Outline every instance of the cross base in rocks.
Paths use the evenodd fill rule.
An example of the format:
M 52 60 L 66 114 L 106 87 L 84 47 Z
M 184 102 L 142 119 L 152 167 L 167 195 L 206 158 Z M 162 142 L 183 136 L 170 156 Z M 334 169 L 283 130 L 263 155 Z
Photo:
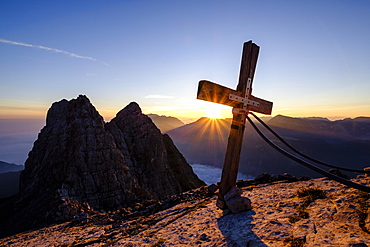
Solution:
M 235 186 L 224 196 L 224 201 L 223 201 L 218 198 L 216 204 L 216 206 L 220 208 L 220 209 L 224 209 L 224 214 L 233 213 L 239 213 L 244 211 L 251 210 L 252 208 L 250 199 L 241 195 L 242 194 L 242 190 Z

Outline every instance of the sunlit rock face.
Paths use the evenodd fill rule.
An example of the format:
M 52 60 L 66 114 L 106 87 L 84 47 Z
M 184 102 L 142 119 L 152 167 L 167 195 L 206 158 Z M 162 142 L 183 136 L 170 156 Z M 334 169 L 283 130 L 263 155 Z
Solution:
M 61 218 L 65 216 L 69 217 L 79 213 L 85 208 L 91 208 L 97 210 L 115 210 L 142 199 L 157 199 L 161 197 L 178 193 L 201 186 L 203 182 L 194 174 L 191 168 L 167 135 L 163 135 L 147 116 L 142 113 L 140 108 L 136 103 L 132 103 L 118 113 L 116 117 L 109 123 L 104 123 L 103 119 L 99 114 L 86 96 L 80 96 L 70 101 L 64 100 L 54 103 L 48 111 L 46 125 L 41 131 L 25 164 L 25 170 L 21 173 L 20 186 L 20 195 L 30 201 L 37 198 L 47 204 L 52 201 L 53 208 L 64 208 L 56 212 L 51 212 Z M 66 210 L 70 204 L 73 210 Z M 76 204 L 81 203 L 80 208 Z
M 142 113 L 138 103 L 132 102 L 117 114 L 107 125 L 107 130 L 114 136 L 117 147 L 122 153 L 126 163 L 141 188 L 148 192 L 150 196 L 155 198 L 159 196 L 170 195 L 196 188 L 203 184 L 193 172 L 191 167 L 187 163 L 185 159 L 177 149 L 168 135 L 162 135 L 159 129 L 155 126 L 150 118 Z
M 64 100 L 53 104 L 47 114 L 46 125 L 41 131 L 25 164 L 25 170 L 21 173 L 20 186 L 21 194 L 50 193 L 55 193 L 55 196 L 89 203 L 93 208 L 115 208 L 135 199 L 135 195 L 131 190 L 139 186 L 131 175 L 122 155 L 116 147 L 113 136 L 105 130 L 103 119 L 85 96 L 70 101 Z

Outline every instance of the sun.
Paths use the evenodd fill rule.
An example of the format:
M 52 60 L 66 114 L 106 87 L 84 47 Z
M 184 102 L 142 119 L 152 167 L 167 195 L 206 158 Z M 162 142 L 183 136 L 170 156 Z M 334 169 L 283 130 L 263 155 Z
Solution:
M 220 105 L 212 104 L 211 106 L 207 107 L 207 112 L 206 117 L 213 119 L 223 118 L 222 117 L 222 111 L 225 109 Z

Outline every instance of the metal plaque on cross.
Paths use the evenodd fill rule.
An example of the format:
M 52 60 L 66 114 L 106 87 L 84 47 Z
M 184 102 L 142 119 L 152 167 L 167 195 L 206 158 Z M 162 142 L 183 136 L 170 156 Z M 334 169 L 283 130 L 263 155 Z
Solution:
M 249 111 L 270 115 L 272 110 L 273 103 L 253 96 L 252 93 L 252 85 L 260 47 L 250 41 L 243 44 L 243 50 L 238 84 L 236 90 L 231 89 L 209 81 L 203 80 L 199 82 L 197 95 L 197 99 L 213 102 L 233 107 L 232 111 L 233 115 L 224 162 L 219 190 L 217 206 L 224 210 L 229 208 L 227 200 L 225 200 L 225 195 L 235 187 L 239 164 L 246 119 L 246 117 Z

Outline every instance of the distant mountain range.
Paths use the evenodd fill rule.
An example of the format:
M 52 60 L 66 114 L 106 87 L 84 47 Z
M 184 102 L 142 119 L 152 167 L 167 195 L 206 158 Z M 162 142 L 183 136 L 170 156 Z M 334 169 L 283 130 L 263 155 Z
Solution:
M 157 127 L 161 130 L 162 133 L 166 132 L 171 130 L 182 126 L 185 125 L 182 121 L 177 118 L 169 116 L 166 116 L 162 115 L 162 116 L 155 114 L 150 114 L 146 115 L 149 116 Z
M 0 161 L 0 198 L 1 198 L 13 195 L 18 193 L 19 191 L 19 179 L 21 171 L 24 169 L 24 166 L 9 163 L 2 161 Z
M 266 122 L 271 127 L 290 144 L 303 153 L 321 161 L 340 166 L 360 169 L 370 166 L 370 118 L 363 117 L 333 121 L 323 118 L 295 118 L 277 115 Z M 222 167 L 230 128 L 231 119 L 213 120 L 206 118 L 202 118 L 197 121 L 167 132 L 174 141 L 178 148 L 190 163 L 206 164 L 218 167 Z M 307 176 L 318 177 L 321 175 L 297 164 L 274 150 L 264 142 L 252 128 L 248 123 L 246 126 L 240 164 L 240 172 L 250 175 L 255 176 L 264 172 L 280 174 L 286 172 L 296 176 L 307 175 Z M 266 135 L 276 144 L 281 144 L 279 140 L 270 134 Z
M 0 174 L 3 173 L 11 172 L 15 172 L 20 171 L 24 169 L 24 166 L 22 165 L 18 165 L 10 163 L 4 162 L 5 161 L 0 161 Z
M 279 115 L 268 121 L 269 125 L 282 128 L 320 135 L 329 136 L 346 139 L 370 140 L 370 117 L 358 117 L 353 119 L 349 118 L 343 119 L 344 120 L 331 121 L 325 118 L 295 118 Z

